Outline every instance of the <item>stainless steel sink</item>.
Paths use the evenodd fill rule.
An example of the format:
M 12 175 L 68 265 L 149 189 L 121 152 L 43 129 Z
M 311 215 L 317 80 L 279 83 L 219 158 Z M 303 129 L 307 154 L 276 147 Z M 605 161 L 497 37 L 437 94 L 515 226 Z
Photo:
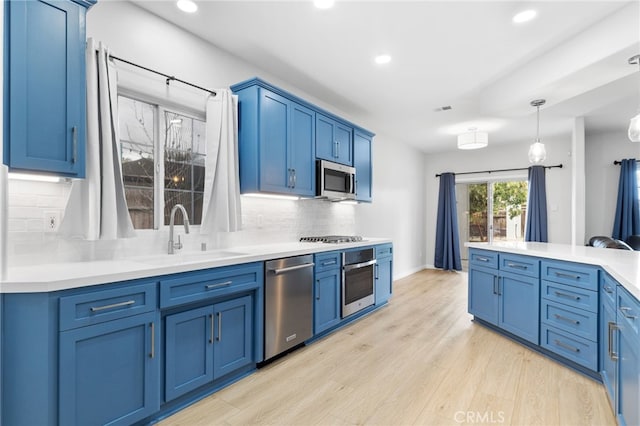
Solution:
M 159 255 L 151 257 L 145 257 L 138 260 L 141 263 L 153 265 L 170 265 L 194 263 L 205 262 L 211 260 L 218 260 L 227 258 L 231 258 L 248 255 L 248 253 L 226 250 L 212 250 L 212 251 L 181 253 L 171 255 L 167 254 Z

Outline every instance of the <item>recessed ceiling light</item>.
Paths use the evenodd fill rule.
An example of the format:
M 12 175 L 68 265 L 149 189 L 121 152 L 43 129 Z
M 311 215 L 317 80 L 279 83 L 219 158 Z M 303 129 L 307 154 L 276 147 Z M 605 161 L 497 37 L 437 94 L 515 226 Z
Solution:
M 187 13 L 193 13 L 197 11 L 198 7 L 196 3 L 191 0 L 177 0 L 177 7 L 181 10 Z
M 518 13 L 517 14 L 513 16 L 512 21 L 517 24 L 527 22 L 535 18 L 537 14 L 537 12 L 536 11 L 532 9 L 528 9 Z
M 382 54 L 375 57 L 375 62 L 380 65 L 389 63 L 391 60 L 391 56 L 387 54 Z
M 335 0 L 314 0 L 314 4 L 317 8 L 322 9 L 328 9 L 334 6 Z

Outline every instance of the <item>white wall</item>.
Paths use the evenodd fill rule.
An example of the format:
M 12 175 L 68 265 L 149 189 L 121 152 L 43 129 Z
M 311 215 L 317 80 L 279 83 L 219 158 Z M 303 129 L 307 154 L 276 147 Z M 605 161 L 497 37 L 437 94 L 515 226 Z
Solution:
M 527 153 L 530 142 L 505 145 L 490 145 L 485 149 L 466 151 L 459 150 L 444 153 L 427 155 L 425 159 L 426 188 L 426 260 L 428 265 L 433 266 L 435 251 L 435 234 L 437 219 L 437 209 L 439 181 L 435 174 L 446 172 L 460 172 L 529 167 Z M 571 136 L 567 134 L 566 138 L 551 140 L 542 139 L 547 151 L 547 158 L 543 164 L 550 165 L 563 164 L 563 168 L 548 169 L 546 173 L 546 181 L 548 212 L 548 234 L 550 242 L 571 244 L 571 167 L 569 153 L 571 145 Z M 457 176 L 457 180 L 477 179 L 478 181 L 511 177 L 526 177 L 526 171 L 497 174 L 481 174 L 470 176 Z
M 395 246 L 394 276 L 398 278 L 420 269 L 425 263 L 424 242 L 424 187 L 423 154 L 415 149 L 378 134 L 373 144 L 374 166 L 373 184 L 374 202 L 369 205 L 347 206 L 315 200 L 291 201 L 242 199 L 244 228 L 242 232 L 204 237 L 193 234 L 186 236 L 184 243 L 191 249 L 197 249 L 203 240 L 216 247 L 226 247 L 274 242 L 292 241 L 303 235 L 338 234 L 361 234 L 365 236 L 392 238 Z M 127 2 L 105 0 L 90 9 L 87 16 L 87 36 L 103 42 L 111 49 L 112 54 L 208 88 L 226 87 L 254 76 L 258 76 L 343 117 L 353 120 L 348 111 L 339 111 L 272 75 L 218 48 Z M 105 242 L 66 241 L 44 231 L 44 212 L 54 209 L 62 210 L 69 192 L 69 183 L 50 184 L 9 181 L 9 264 L 19 265 L 70 260 L 82 260 L 125 257 L 142 251 L 161 253 L 166 247 L 167 231 L 142 231 L 134 239 Z M 164 79 L 157 78 L 158 92 L 165 90 Z M 174 83 L 170 90 L 180 92 L 187 90 Z M 375 132 L 375 126 L 368 126 L 366 122 L 357 123 Z
M 640 159 L 640 144 L 636 144 L 629 141 L 625 129 L 618 132 L 598 133 L 588 133 L 586 139 L 586 232 L 585 237 L 587 241 L 590 237 L 598 235 L 611 236 L 613 226 L 617 196 L 620 166 L 613 165 L 613 161 L 628 158 Z

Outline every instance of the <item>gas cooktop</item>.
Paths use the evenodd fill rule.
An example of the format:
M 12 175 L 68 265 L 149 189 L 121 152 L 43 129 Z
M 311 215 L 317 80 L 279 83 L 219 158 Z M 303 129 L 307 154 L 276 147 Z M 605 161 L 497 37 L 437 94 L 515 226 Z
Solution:
M 363 241 L 363 236 L 347 236 L 331 235 L 329 236 L 316 236 L 304 237 L 300 238 L 300 242 L 311 242 L 334 243 L 332 244 L 341 243 L 345 243 L 358 242 Z

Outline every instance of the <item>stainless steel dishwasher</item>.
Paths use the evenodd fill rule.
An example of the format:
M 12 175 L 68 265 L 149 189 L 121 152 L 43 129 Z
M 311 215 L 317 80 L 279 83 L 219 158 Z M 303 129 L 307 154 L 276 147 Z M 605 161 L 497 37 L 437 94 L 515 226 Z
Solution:
M 265 267 L 265 361 L 304 342 L 312 336 L 313 304 L 313 255 L 307 255 L 267 261 Z

